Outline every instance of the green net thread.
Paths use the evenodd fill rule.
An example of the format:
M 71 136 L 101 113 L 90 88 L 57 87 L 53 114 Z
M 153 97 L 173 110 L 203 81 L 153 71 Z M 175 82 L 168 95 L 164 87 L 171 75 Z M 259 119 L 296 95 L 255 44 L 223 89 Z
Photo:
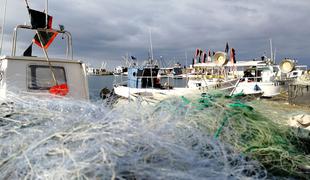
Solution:
M 301 139 L 300 134 L 300 130 L 276 123 L 269 119 L 260 112 L 255 111 L 255 109 L 242 100 L 243 95 L 239 94 L 235 96 L 219 96 L 217 93 L 216 96 L 203 94 L 202 97 L 192 101 L 184 97 L 181 97 L 184 103 L 192 108 L 195 113 L 189 114 L 189 119 L 197 119 L 196 124 L 199 128 L 205 128 L 210 134 L 214 134 L 214 137 L 233 145 L 237 149 L 243 152 L 245 155 L 250 156 L 259 161 L 273 174 L 280 176 L 293 176 L 306 179 L 310 177 L 309 172 L 303 168 L 310 166 L 310 157 L 307 146 L 310 141 L 309 134 Z M 198 119 L 194 117 L 199 117 Z

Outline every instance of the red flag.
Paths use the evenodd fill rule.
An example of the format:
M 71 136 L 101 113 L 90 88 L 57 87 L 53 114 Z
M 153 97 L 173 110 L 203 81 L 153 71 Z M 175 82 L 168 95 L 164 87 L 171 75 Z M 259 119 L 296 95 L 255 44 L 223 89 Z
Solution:
M 206 52 L 203 52 L 203 58 L 202 63 L 206 63 L 206 60 L 207 56 Z
M 31 21 L 31 25 L 33 29 L 39 29 L 37 28 L 45 29 L 43 28 L 52 29 L 52 20 L 53 20 L 52 16 L 49 16 L 48 14 L 47 23 L 46 20 L 46 14 L 43 12 L 37 11 L 32 9 L 28 9 L 30 15 Z M 39 39 L 38 34 L 36 34 L 32 41 L 37 45 L 42 48 L 47 49 L 56 37 L 58 33 L 59 32 L 53 31 L 49 32 L 45 31 L 39 31 L 40 38 Z M 42 42 L 39 41 L 41 40 Z M 42 46 L 43 44 L 43 48 Z
M 235 55 L 235 51 L 233 47 L 231 50 L 230 56 L 231 64 L 235 64 L 236 62 Z
M 40 37 L 39 39 L 38 34 L 36 34 L 32 41 L 37 45 L 42 48 L 47 49 L 56 37 L 58 34 L 58 32 L 54 31 L 52 32 L 39 32 Z M 40 41 L 40 40 L 41 39 L 43 46 L 43 48 Z
M 199 56 L 200 51 L 197 47 L 195 55 L 196 57 Z
M 48 22 L 46 22 L 46 14 L 43 12 L 37 11 L 29 8 L 28 11 L 30 15 L 32 29 L 45 28 L 51 29 L 52 25 L 52 16 L 49 16 L 48 14 L 48 19 L 47 17 Z

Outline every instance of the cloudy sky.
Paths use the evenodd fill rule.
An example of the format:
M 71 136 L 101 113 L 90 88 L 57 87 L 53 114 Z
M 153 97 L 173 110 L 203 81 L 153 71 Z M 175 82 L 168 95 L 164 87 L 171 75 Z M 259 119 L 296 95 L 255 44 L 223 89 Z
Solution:
M 139 59 L 147 59 L 150 45 L 150 31 L 151 29 L 154 52 L 154 56 L 158 58 L 162 56 L 167 64 L 178 61 L 185 64 L 187 55 L 189 64 L 196 48 L 209 49 L 213 51 L 224 50 L 226 41 L 232 47 L 236 49 L 237 59 L 241 60 L 257 58 L 265 53 L 270 54 L 269 39 L 273 39 L 273 46 L 276 50 L 276 58 L 278 62 L 285 57 L 289 57 L 297 59 L 301 63 L 310 65 L 310 0 L 262 0 L 258 1 L 246 0 L 133 0 L 49 0 L 49 12 L 54 18 L 53 24 L 55 28 L 59 24 L 65 25 L 66 29 L 72 33 L 74 42 L 74 57 L 98 67 L 102 61 L 107 61 L 109 69 L 124 62 L 121 57 L 128 53 L 135 56 Z M 3 54 L 10 54 L 12 30 L 16 24 L 30 23 L 25 6 L 24 0 L 8 0 Z M 39 10 L 45 10 L 45 0 L 28 0 L 30 7 Z M 20 55 L 30 42 L 27 38 L 21 38 L 19 46 Z M 58 47 L 52 47 L 49 51 L 58 55 L 64 52 Z M 0 0 L 1 18 L 5 0 Z

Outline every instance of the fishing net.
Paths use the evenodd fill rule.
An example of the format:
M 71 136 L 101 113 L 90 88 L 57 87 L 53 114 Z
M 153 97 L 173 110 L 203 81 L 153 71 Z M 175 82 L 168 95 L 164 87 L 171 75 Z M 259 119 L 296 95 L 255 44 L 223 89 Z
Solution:
M 204 117 L 204 115 L 214 115 L 215 119 L 220 119 L 216 107 L 214 113 L 210 111 L 192 109 L 187 107 L 181 99 L 168 100 L 155 106 L 143 106 L 139 103 L 132 103 L 111 109 L 101 104 L 57 98 L 44 99 L 8 93 L 9 101 L 1 105 L 0 117 L 0 173 L 2 178 L 9 179 L 144 179 L 265 179 L 268 173 L 257 160 L 253 160 L 230 145 L 213 137 L 213 133 L 206 133 L 206 129 L 215 130 L 219 124 L 214 120 L 210 121 L 215 126 L 204 126 L 198 125 L 207 123 L 213 117 Z M 221 140 L 227 129 L 227 125 L 219 135 Z M 224 113 L 224 108 L 219 112 Z M 242 143 L 236 147 L 242 147 Z M 192 120 L 191 117 L 198 117 Z
M 287 107 L 281 109 L 279 104 L 272 107 L 273 104 L 267 104 L 263 101 L 255 101 L 248 103 L 238 95 L 234 97 L 226 97 L 220 94 L 209 95 L 205 94 L 203 96 L 190 99 L 182 97 L 185 107 L 191 109 L 185 118 L 196 128 L 208 133 L 213 134 L 215 138 L 232 145 L 235 149 L 240 151 L 245 155 L 257 160 L 263 164 L 270 174 L 277 176 L 284 177 L 288 176 L 307 179 L 310 178 L 310 132 L 300 128 L 287 127 L 285 119 L 288 119 L 288 114 Z

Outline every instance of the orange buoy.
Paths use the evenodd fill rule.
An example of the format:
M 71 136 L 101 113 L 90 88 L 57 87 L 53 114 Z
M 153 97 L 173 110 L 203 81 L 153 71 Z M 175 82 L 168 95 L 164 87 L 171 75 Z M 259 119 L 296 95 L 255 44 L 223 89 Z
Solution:
M 60 85 L 56 85 L 50 88 L 49 91 L 52 95 L 53 94 L 61 96 L 66 96 L 68 94 L 69 90 L 69 89 L 66 83 Z

